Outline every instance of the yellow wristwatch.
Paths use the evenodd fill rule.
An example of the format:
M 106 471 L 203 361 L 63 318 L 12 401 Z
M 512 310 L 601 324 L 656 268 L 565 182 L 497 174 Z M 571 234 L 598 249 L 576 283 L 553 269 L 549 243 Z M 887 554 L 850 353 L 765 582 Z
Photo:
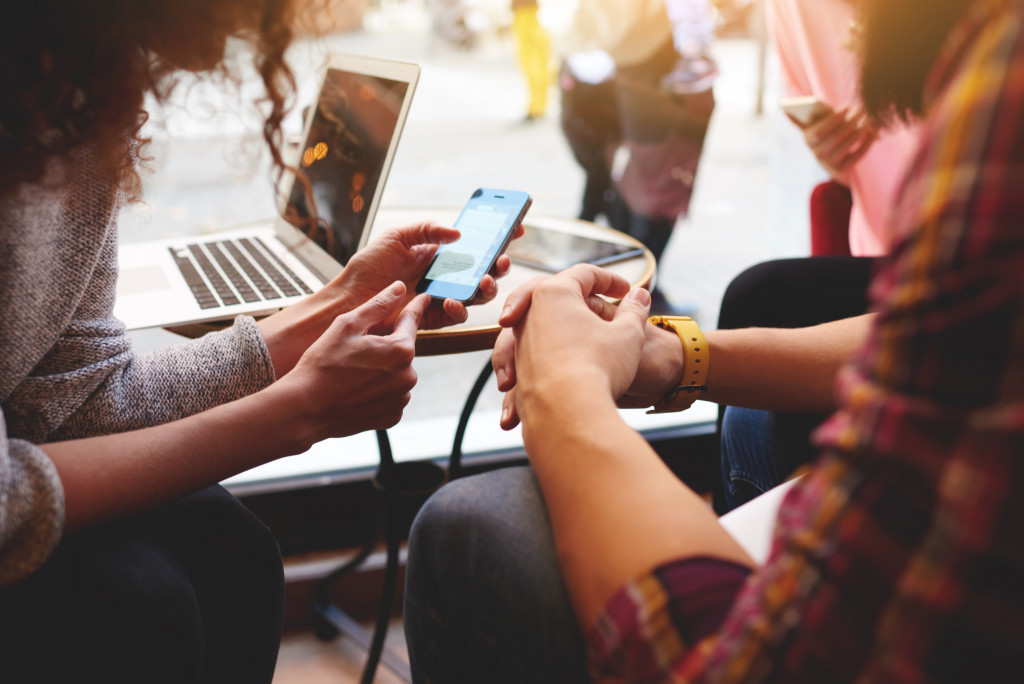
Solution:
M 696 322 L 689 317 L 681 316 L 651 316 L 647 321 L 661 328 L 675 332 L 680 339 L 684 349 L 684 366 L 680 385 L 668 393 L 650 409 L 647 413 L 660 413 L 677 412 L 687 409 L 707 391 L 706 383 L 709 370 L 709 349 L 704 335 L 699 328 Z

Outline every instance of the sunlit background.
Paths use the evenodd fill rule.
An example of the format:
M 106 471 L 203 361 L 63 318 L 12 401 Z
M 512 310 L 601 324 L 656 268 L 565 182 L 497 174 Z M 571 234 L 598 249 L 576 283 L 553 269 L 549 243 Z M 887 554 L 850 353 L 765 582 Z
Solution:
M 421 78 L 383 196 L 381 207 L 421 208 L 424 219 L 434 210 L 458 208 L 477 186 L 525 189 L 535 198 L 531 215 L 577 216 L 584 175 L 573 159 L 560 129 L 557 90 L 545 117 L 524 123 L 528 91 L 517 65 L 509 2 L 501 0 L 463 0 L 468 13 L 458 35 L 446 34 L 438 9 L 443 0 L 336 0 L 330 4 L 338 31 L 299 41 L 288 55 L 299 81 L 298 103 L 284 125 L 291 137 L 301 133 L 301 109 L 314 98 L 318 71 L 330 50 L 344 51 L 416 62 L 422 66 Z M 812 185 L 824 177 L 794 127 L 780 112 L 777 67 L 770 49 L 764 51 L 756 6 L 740 25 L 721 31 L 712 51 L 722 72 L 714 87 L 717 102 L 698 171 L 689 215 L 679 221 L 659 269 L 658 284 L 673 303 L 691 310 L 704 328 L 716 325 L 720 296 L 731 278 L 746 267 L 763 259 L 807 254 L 809 243 L 807 201 Z M 256 111 L 249 105 L 261 85 L 252 77 L 239 87 L 213 82 L 183 82 L 170 102 L 154 110 L 146 131 L 153 139 L 144 203 L 128 208 L 122 217 L 122 241 L 203 233 L 274 216 L 274 199 Z M 397 459 L 445 454 L 465 397 L 489 352 L 416 359 L 420 382 L 394 439 Z M 466 452 L 501 447 L 517 440 L 496 428 L 500 397 L 490 384 L 481 399 L 466 439 Z M 331 463 L 334 469 L 364 468 L 376 461 L 375 445 L 366 439 L 350 438 Z M 540 18 L 558 46 L 575 8 L 574 0 L 542 1 Z M 136 332 L 136 342 L 142 350 L 171 343 L 176 337 L 163 330 Z M 710 407 L 675 415 L 678 421 L 706 421 L 714 413 Z M 287 460 L 260 472 L 272 478 L 283 468 L 303 468 Z M 631 417 L 643 429 L 643 415 Z

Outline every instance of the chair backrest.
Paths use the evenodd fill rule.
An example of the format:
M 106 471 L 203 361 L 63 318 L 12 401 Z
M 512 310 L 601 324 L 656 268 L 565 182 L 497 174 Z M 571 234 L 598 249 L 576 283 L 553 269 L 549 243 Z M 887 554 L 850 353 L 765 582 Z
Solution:
M 848 188 L 833 180 L 829 180 L 818 185 L 812 191 L 810 200 L 811 256 L 842 256 L 851 254 L 849 239 L 850 216 L 852 208 L 852 197 Z

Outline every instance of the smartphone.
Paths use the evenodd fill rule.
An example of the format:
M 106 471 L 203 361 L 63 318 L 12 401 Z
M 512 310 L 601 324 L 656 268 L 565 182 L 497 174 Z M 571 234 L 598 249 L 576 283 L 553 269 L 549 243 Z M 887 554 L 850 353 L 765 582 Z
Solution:
M 801 96 L 783 99 L 780 104 L 783 110 L 799 123 L 804 126 L 812 124 L 832 111 L 831 107 L 813 96 Z
M 416 292 L 425 292 L 438 299 L 450 298 L 469 304 L 477 295 L 481 279 L 490 270 L 498 256 L 504 252 L 532 203 L 531 196 L 527 192 L 499 189 L 481 188 L 474 191 L 453 226 L 462 234 L 456 242 L 441 246 L 416 288 Z

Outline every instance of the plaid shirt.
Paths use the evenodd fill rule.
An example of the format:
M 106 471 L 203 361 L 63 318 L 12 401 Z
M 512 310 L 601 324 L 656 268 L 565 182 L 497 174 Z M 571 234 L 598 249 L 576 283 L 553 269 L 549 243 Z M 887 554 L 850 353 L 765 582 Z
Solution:
M 792 489 L 779 513 L 770 561 L 748 579 L 719 631 L 693 644 L 678 626 L 687 614 L 673 612 L 672 596 L 685 593 L 665 568 L 632 582 L 615 596 L 589 636 L 593 671 L 631 681 L 799 682 L 878 681 L 1023 681 L 1024 647 L 1024 0 L 978 0 L 949 35 L 925 85 L 927 112 L 922 146 L 908 173 L 894 220 L 903 240 L 871 289 L 878 317 L 866 347 L 838 379 L 841 410 L 817 433 L 823 451 L 812 470 Z

